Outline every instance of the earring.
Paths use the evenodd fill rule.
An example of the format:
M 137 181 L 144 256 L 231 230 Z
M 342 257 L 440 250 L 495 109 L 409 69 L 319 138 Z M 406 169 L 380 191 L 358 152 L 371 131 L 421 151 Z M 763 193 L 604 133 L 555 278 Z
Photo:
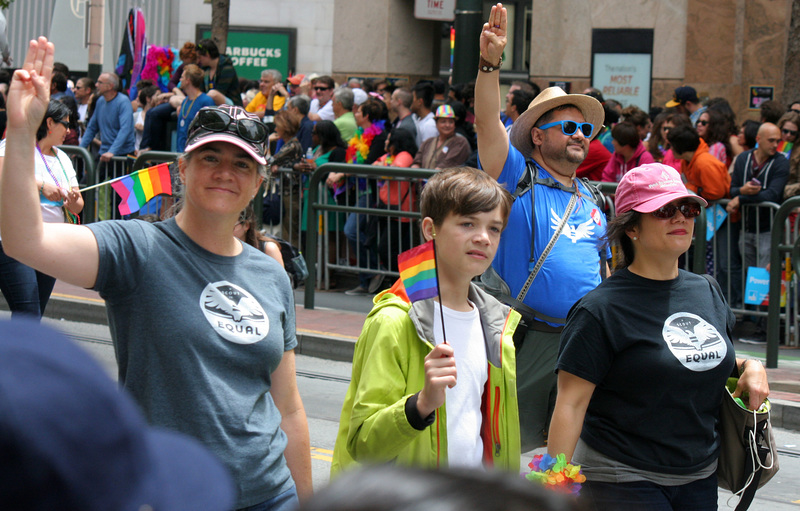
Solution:
M 635 241 L 638 240 L 638 237 L 635 236 L 631 239 Z

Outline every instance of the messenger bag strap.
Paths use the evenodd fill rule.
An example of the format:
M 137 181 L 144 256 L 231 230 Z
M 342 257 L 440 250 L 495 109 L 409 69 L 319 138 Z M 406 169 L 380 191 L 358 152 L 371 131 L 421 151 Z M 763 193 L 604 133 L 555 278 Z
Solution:
M 517 296 L 518 301 L 523 302 L 526 295 L 529 290 L 532 283 L 550 252 L 560 236 L 566 224 L 569 217 L 574 209 L 579 194 L 573 193 L 562 218 L 553 235 L 532 269 L 528 278 Z M 536 233 L 531 232 L 532 240 Z M 532 196 L 535 190 L 531 190 Z

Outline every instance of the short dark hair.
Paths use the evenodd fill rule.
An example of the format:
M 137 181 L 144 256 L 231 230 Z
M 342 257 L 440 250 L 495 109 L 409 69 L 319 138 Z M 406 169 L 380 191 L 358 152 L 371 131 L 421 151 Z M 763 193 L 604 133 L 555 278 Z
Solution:
M 37 141 L 41 140 L 47 136 L 48 130 L 47 123 L 47 119 L 52 119 L 57 122 L 61 121 L 65 118 L 70 116 L 70 109 L 63 103 L 57 100 L 50 100 L 45 116 L 37 131 Z
M 554 116 L 556 112 L 565 110 L 570 109 L 575 109 L 582 112 L 578 106 L 571 104 L 564 104 L 551 109 L 542 114 L 537 120 L 534 124 L 534 127 L 539 127 L 551 121 Z M 599 127 L 595 127 L 596 130 Z
M 379 120 L 383 117 L 383 112 L 382 101 L 375 99 L 370 98 L 364 102 L 359 106 L 361 113 L 361 115 L 367 117 L 371 123 L 377 122 Z
M 324 149 L 331 149 L 335 147 L 347 147 L 346 143 L 342 139 L 340 131 L 332 121 L 322 120 L 321 121 L 317 121 L 313 129 L 317 136 L 320 146 Z
M 515 106 L 518 114 L 524 113 L 534 98 L 532 94 L 521 89 L 517 89 L 511 93 L 511 104 Z
M 608 222 L 606 234 L 604 237 L 605 243 L 604 249 L 614 243 L 618 243 L 622 250 L 622 256 L 616 263 L 615 270 L 624 269 L 633 263 L 635 255 L 632 241 L 627 235 L 627 231 L 640 225 L 642 213 L 631 210 L 616 216 Z
M 139 90 L 137 98 L 140 104 L 144 107 L 147 99 L 151 98 L 160 92 L 160 88 L 154 85 L 150 85 Z
M 759 127 L 760 127 L 761 123 L 751 119 L 745 120 L 742 126 L 743 134 L 745 141 L 745 145 L 750 149 L 755 148 L 757 144 L 757 140 L 756 139 Z
M 768 100 L 760 104 L 760 111 L 761 121 L 776 124 L 780 118 L 786 111 L 786 107 L 781 103 L 775 100 Z
M 632 124 L 637 127 L 646 127 L 650 121 L 650 118 L 648 114 L 636 106 L 632 105 L 623 109 L 622 114 L 624 121 Z
M 632 122 L 625 121 L 615 125 L 612 129 L 611 136 L 620 146 L 627 146 L 636 149 L 641 141 L 636 127 Z
M 695 128 L 689 125 L 681 125 L 673 128 L 668 132 L 667 137 L 674 154 L 676 155 L 680 155 L 686 152 L 692 152 L 696 151 L 700 144 L 700 137 Z
M 76 84 L 81 87 L 84 87 L 89 89 L 92 91 L 96 90 L 95 89 L 95 83 L 91 78 L 87 77 L 81 77 L 83 78 L 79 78 Z
M 412 89 L 412 93 L 418 98 L 422 99 L 424 105 L 426 109 L 430 109 L 433 101 L 434 95 L 434 90 L 433 85 L 429 82 L 418 82 Z
M 197 43 L 196 48 L 198 54 L 203 55 L 208 55 L 210 58 L 215 59 L 219 57 L 220 53 L 218 48 L 215 42 L 211 39 L 202 39 Z
M 396 128 L 391 131 L 389 142 L 389 150 L 394 146 L 395 154 L 406 151 L 413 156 L 417 154 L 418 148 L 415 139 L 415 135 L 409 130 L 401 128 Z
M 460 167 L 443 169 L 435 174 L 427 183 L 423 189 L 420 201 L 420 210 L 423 218 L 430 217 L 436 226 L 440 226 L 449 214 L 464 215 L 469 215 L 481 212 L 489 212 L 500 206 L 505 227 L 513 200 L 509 192 L 494 179 L 483 171 L 470 167 Z
M 312 84 L 315 85 L 319 83 L 323 84 L 327 87 L 331 89 L 335 88 L 335 83 L 331 76 L 326 75 L 322 75 L 312 80 Z
M 54 71 L 52 75 L 51 80 L 57 91 L 62 92 L 66 92 L 67 88 L 67 84 L 68 80 L 66 75 L 58 71 Z

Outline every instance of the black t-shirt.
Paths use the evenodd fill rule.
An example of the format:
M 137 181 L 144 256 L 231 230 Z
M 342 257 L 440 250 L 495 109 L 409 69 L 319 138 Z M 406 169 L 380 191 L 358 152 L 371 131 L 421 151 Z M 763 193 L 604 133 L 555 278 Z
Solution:
M 656 281 L 637 276 L 626 269 L 618 271 L 575 304 L 570 312 L 562 336 L 557 368 L 594 383 L 596 387 L 587 410 L 581 437 L 590 446 L 609 457 L 640 469 L 669 474 L 690 474 L 708 466 L 718 456 L 719 438 L 715 430 L 725 381 L 735 364 L 735 353 L 728 335 L 735 322 L 734 316 L 721 295 L 704 277 L 680 270 L 678 278 L 668 281 Z

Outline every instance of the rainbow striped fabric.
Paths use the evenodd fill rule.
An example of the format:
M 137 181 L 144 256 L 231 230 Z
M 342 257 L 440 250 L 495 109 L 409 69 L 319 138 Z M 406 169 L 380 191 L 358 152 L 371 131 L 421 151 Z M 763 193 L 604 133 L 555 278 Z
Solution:
M 139 211 L 144 204 L 154 197 L 161 194 L 172 195 L 172 190 L 169 167 L 170 163 L 163 163 L 152 167 L 142 169 L 111 183 L 112 188 L 118 193 L 121 199 L 119 206 L 119 214 L 126 215 Z
M 781 153 L 788 158 L 792 155 L 791 154 L 793 147 L 793 142 L 781 141 L 778 146 L 778 147 L 777 151 Z
M 430 241 L 404 252 L 398 255 L 398 265 L 400 276 L 409 299 L 413 302 L 438 296 L 438 287 L 434 240 Z

